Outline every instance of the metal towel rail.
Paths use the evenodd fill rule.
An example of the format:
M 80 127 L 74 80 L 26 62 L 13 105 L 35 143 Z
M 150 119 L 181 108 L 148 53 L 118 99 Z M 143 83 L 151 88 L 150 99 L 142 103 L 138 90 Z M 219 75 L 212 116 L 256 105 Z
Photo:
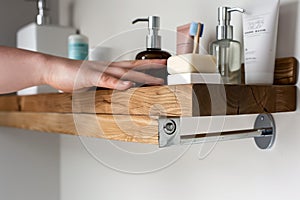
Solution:
M 213 142 L 249 138 L 254 138 L 256 145 L 261 149 L 270 149 L 274 144 L 276 132 L 275 122 L 271 114 L 267 113 L 261 114 L 239 115 L 215 116 L 207 116 L 189 117 L 159 118 L 159 147 L 167 147 L 172 145 L 187 144 L 206 142 Z

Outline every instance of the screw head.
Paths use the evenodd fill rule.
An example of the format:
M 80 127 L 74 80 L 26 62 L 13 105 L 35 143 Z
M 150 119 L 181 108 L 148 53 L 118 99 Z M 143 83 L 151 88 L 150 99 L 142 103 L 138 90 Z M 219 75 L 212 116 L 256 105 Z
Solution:
M 169 135 L 172 135 L 176 130 L 176 123 L 172 120 L 170 120 L 166 122 L 163 128 L 165 133 Z

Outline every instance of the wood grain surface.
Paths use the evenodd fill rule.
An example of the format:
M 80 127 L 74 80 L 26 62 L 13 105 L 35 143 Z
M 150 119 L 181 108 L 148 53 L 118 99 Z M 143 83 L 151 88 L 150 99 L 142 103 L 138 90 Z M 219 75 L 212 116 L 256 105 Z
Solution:
M 198 108 L 194 105 L 193 115 L 209 116 L 212 115 L 227 115 L 244 114 L 263 113 L 267 112 L 270 113 L 294 111 L 296 110 L 296 105 L 297 87 L 292 85 L 288 86 L 272 85 L 273 86 L 253 85 L 225 85 L 225 88 L 221 85 L 194 85 L 193 90 L 195 93 L 193 101 L 194 104 L 199 105 Z
M 0 126 L 5 126 L 51 133 L 59 133 L 90 137 L 102 138 L 112 140 L 116 140 L 130 142 L 135 142 L 151 144 L 158 144 L 158 123 L 156 117 L 138 116 L 118 116 L 104 115 L 82 114 L 72 115 L 74 114 L 48 113 L 39 113 L 17 112 L 0 112 Z
M 180 85 L 178 86 L 159 86 L 149 87 L 133 88 L 126 91 L 106 90 L 100 90 L 93 92 L 89 92 L 69 94 L 45 94 L 26 96 L 20 97 L 20 111 L 29 112 L 46 112 L 69 113 L 75 112 L 78 113 L 88 113 L 111 114 L 136 115 L 148 115 L 177 116 L 182 115 L 187 116 L 192 114 L 192 100 L 191 96 L 192 92 L 192 85 Z
M 0 104 L 4 111 L 41 112 L 66 113 L 93 113 L 115 115 L 133 115 L 156 116 L 196 116 L 200 115 L 204 116 L 209 115 L 226 115 L 269 112 L 279 112 L 292 111 L 296 110 L 296 86 L 290 85 L 271 85 L 267 86 L 259 85 L 234 85 L 197 84 L 193 85 L 161 86 L 151 87 L 133 88 L 126 91 L 100 90 L 95 92 L 91 92 L 74 94 L 44 94 L 18 97 L 19 101 L 14 101 L 13 97 L 0 97 Z
M 297 59 L 293 57 L 288 57 L 290 58 L 280 58 L 276 59 L 275 63 L 274 80 L 274 84 L 279 85 L 293 85 L 297 83 L 298 67 L 298 63 Z
M 10 95 L 4 96 L 6 95 L 0 95 L 0 111 L 19 111 L 20 109 L 19 97 L 15 95 Z

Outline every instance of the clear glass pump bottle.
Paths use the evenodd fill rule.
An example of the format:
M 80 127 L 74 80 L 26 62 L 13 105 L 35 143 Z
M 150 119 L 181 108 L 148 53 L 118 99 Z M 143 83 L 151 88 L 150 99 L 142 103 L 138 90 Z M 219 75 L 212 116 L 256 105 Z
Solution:
M 240 42 L 233 40 L 233 26 L 230 25 L 231 16 L 231 12 L 237 11 L 240 12 L 244 12 L 244 10 L 240 8 L 220 7 L 218 9 L 218 24 L 216 28 L 217 40 L 210 44 L 210 54 L 216 56 L 217 66 L 222 77 L 224 84 L 241 84 L 241 47 Z

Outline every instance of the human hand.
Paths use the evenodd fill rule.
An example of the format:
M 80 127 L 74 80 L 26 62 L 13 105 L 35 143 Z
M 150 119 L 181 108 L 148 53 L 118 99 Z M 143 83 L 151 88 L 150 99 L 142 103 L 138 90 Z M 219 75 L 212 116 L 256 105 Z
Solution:
M 160 85 L 164 83 L 163 79 L 157 78 L 140 72 L 141 70 L 152 69 L 160 69 L 166 67 L 166 60 L 142 60 L 126 61 L 107 63 L 109 62 L 89 61 L 72 60 L 60 58 L 59 62 L 51 60 L 56 58 L 50 57 L 48 68 L 44 74 L 44 79 L 46 83 L 59 90 L 66 92 L 71 92 L 78 89 L 87 88 L 94 86 L 120 90 L 124 90 L 133 86 L 135 82 L 150 85 Z M 58 65 L 53 65 L 54 62 Z
M 28 87 L 47 84 L 59 90 L 66 92 L 71 92 L 78 89 L 87 88 L 94 86 L 122 90 L 128 89 L 133 86 L 135 82 L 150 85 L 158 85 L 163 84 L 163 80 L 140 72 L 140 70 L 165 68 L 166 64 L 166 60 L 147 60 L 125 61 L 108 63 L 106 62 L 88 61 L 72 60 L 60 57 L 40 53 L 31 51 L 8 47 L 0 46 L 0 94 L 11 93 Z

